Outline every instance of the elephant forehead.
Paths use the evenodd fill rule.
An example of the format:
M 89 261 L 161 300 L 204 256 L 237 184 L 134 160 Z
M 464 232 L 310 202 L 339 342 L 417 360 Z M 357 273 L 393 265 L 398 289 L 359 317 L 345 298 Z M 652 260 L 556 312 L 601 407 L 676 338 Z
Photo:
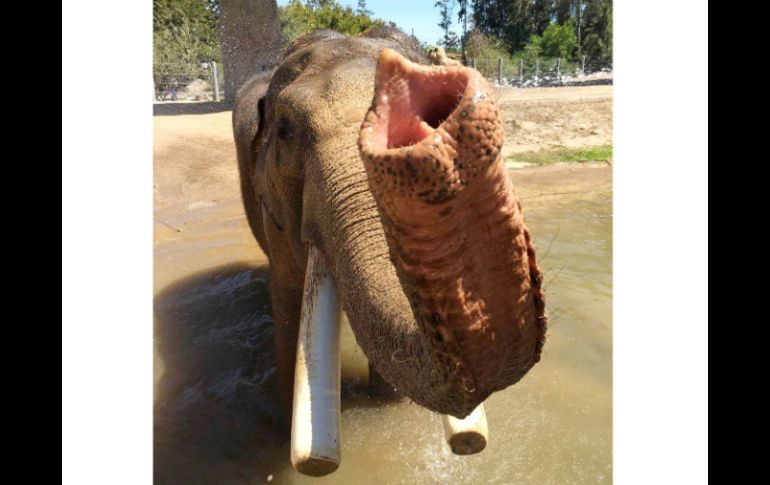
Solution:
M 321 72 L 309 73 L 300 76 L 279 93 L 277 101 L 278 108 L 285 113 L 293 113 L 296 119 L 302 119 L 319 128 L 324 128 L 331 124 L 338 126 L 359 126 L 373 98 L 375 62 L 368 58 L 356 58 L 339 63 Z

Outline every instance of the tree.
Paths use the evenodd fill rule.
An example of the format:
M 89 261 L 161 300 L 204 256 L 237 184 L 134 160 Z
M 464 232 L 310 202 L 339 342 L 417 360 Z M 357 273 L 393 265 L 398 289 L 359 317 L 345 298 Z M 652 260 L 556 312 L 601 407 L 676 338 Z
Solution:
M 281 29 L 285 42 L 289 42 L 298 36 L 315 29 L 331 29 L 349 35 L 356 35 L 371 27 L 387 25 L 385 21 L 373 18 L 349 7 L 344 7 L 333 0 L 307 2 L 303 4 L 300 0 L 292 0 L 285 6 L 279 8 L 279 14 Z M 365 2 L 360 1 L 358 7 L 365 9 Z
M 563 25 L 556 24 L 552 24 L 547 27 L 541 36 L 533 35 L 528 45 L 532 46 L 528 52 L 535 53 L 546 57 L 571 58 L 577 44 L 577 40 L 572 20 L 567 23 Z
M 527 5 L 525 14 L 527 17 L 530 25 L 531 33 L 538 35 L 542 35 L 546 28 L 551 24 L 554 8 L 554 0 L 533 0 Z
M 174 83 L 181 79 L 191 79 L 201 75 L 200 64 L 212 61 L 220 62 L 221 58 L 216 13 L 205 2 L 198 0 L 153 0 L 153 77 L 157 88 L 163 90 L 170 83 Z
M 570 18 L 574 19 L 574 23 L 577 41 L 577 53 L 580 54 L 582 49 L 582 44 L 583 16 L 586 4 L 586 0 L 557 0 L 554 8 L 555 18 L 555 22 L 559 24 L 566 24 Z
M 586 6 L 583 21 L 583 30 L 582 49 L 587 57 L 597 59 L 608 59 L 612 57 L 612 0 L 586 0 Z
M 442 39 L 441 45 L 448 50 L 453 49 L 457 50 L 460 46 L 460 40 L 455 32 L 449 31 L 449 36 Z
M 455 33 L 449 30 L 452 24 L 452 14 L 455 4 L 455 0 L 437 0 L 434 5 L 434 6 L 439 8 L 440 18 L 438 25 L 444 31 L 444 35 L 443 39 L 439 41 L 439 45 L 443 45 L 447 48 L 457 47 L 457 38 Z
M 175 63 L 196 64 L 213 60 L 218 62 L 221 58 L 217 31 L 217 21 L 215 13 L 203 2 L 198 0 L 153 0 L 153 60 L 154 64 Z
M 311 9 L 311 10 L 328 6 L 332 3 L 334 3 L 334 0 L 307 0 L 306 2 L 306 6 Z
M 570 17 L 574 16 L 574 6 L 581 0 L 555 0 L 553 7 L 553 16 L 555 23 L 560 24 L 564 24 L 568 21 Z
M 357 4 L 356 13 L 357 15 L 370 16 L 374 13 L 373 12 L 367 9 L 366 2 L 366 0 L 358 0 Z
M 468 33 L 468 8 L 469 0 L 459 0 L 458 21 L 462 21 L 463 25 L 463 31 L 461 41 L 461 45 L 463 60 L 466 61 L 466 49 Z
M 510 51 L 518 51 L 528 42 L 532 34 L 537 32 L 533 31 L 533 23 L 530 18 L 530 7 L 533 0 L 475 0 L 473 6 L 473 15 L 477 28 L 486 35 L 500 39 Z

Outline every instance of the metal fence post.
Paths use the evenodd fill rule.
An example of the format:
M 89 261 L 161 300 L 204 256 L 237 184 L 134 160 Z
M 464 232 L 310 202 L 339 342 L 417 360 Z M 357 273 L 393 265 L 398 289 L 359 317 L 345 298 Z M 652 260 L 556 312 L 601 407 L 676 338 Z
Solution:
M 521 58 L 519 64 L 519 81 L 520 85 L 523 85 L 524 81 L 524 75 L 523 62 L 523 58 Z
M 581 74 L 585 75 L 585 61 L 586 57 L 587 56 L 583 55 L 581 61 Z
M 559 84 L 561 84 L 561 73 L 560 69 L 561 59 L 559 58 L 557 58 L 556 69 L 557 79 Z
M 535 64 L 535 70 L 534 81 L 536 87 L 539 83 L 539 59 L 536 59 Z
M 499 57 L 498 62 L 498 85 L 502 85 L 503 81 L 503 59 Z
M 215 61 L 211 61 L 210 64 L 212 79 L 212 84 L 214 92 L 214 101 L 219 103 L 220 99 L 220 95 L 218 75 L 217 65 Z
M 472 68 L 475 69 L 477 68 L 477 60 L 474 56 L 472 59 Z

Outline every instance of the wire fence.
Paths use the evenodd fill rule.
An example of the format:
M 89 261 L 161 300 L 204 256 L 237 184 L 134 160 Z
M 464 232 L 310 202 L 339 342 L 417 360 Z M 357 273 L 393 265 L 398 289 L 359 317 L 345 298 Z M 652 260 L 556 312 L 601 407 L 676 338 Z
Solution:
M 472 58 L 468 60 L 467 65 L 479 71 L 494 84 L 501 86 L 513 86 L 525 88 L 543 86 L 560 86 L 602 84 L 612 84 L 612 63 L 604 60 L 590 60 L 585 57 L 575 59 L 549 58 L 522 58 L 518 59 L 502 58 Z M 197 64 L 173 63 L 158 63 L 153 65 L 154 89 L 154 102 L 164 102 L 220 101 L 225 99 L 223 70 L 215 61 Z
M 197 64 L 173 63 L 158 63 L 153 65 L 154 89 L 154 102 L 222 101 L 226 94 L 223 90 L 224 80 L 222 69 L 215 61 Z
M 476 69 L 492 82 L 500 86 L 511 86 L 524 87 L 584 85 L 597 84 L 612 84 L 612 65 L 610 61 L 604 60 L 591 60 L 584 56 L 576 59 L 556 58 L 522 58 L 516 59 L 496 58 L 470 58 L 466 64 Z

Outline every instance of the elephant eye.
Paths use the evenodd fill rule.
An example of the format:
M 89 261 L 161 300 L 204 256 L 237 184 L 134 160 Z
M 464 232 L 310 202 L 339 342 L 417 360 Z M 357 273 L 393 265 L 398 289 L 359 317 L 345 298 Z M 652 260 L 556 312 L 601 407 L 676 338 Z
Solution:
M 285 117 L 281 117 L 278 121 L 276 131 L 277 135 L 280 140 L 285 140 L 289 138 L 292 132 L 292 128 L 290 122 Z

